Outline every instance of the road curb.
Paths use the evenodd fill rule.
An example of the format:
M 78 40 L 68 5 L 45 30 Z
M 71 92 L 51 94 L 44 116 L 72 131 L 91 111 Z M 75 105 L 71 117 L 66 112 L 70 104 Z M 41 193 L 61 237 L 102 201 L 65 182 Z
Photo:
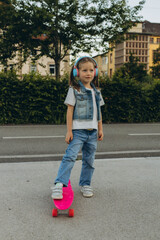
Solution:
M 48 154 L 30 155 L 11 155 L 13 156 L 8 155 L 4 156 L 0 156 L 0 163 L 5 163 L 24 162 L 32 162 L 51 161 L 61 161 L 64 154 L 60 154 Z M 95 159 L 107 159 L 118 158 L 122 158 L 147 157 L 160 157 L 160 150 L 146 150 L 142 151 L 126 151 L 108 152 L 97 152 L 95 156 Z M 81 160 L 82 158 L 82 153 L 78 154 L 77 160 Z

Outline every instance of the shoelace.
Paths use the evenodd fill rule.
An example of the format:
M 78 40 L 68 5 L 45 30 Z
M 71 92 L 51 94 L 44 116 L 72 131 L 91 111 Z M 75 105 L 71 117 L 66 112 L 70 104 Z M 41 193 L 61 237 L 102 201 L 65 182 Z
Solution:
M 88 191 L 93 192 L 93 191 L 92 187 L 86 185 L 86 186 L 81 187 L 86 191 Z
M 55 187 L 51 187 L 52 192 L 62 192 L 62 188 L 59 186 L 53 186 Z

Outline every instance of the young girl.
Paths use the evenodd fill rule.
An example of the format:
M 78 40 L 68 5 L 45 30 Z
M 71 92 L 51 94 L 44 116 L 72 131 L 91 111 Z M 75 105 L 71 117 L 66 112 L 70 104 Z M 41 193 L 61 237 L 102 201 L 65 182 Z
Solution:
M 69 145 L 63 158 L 59 168 L 58 174 L 55 180 L 55 185 L 52 189 L 52 199 L 63 199 L 63 186 L 67 186 L 70 178 L 70 175 L 78 154 L 81 149 L 82 151 L 82 166 L 79 184 L 81 187 L 81 191 L 84 197 L 93 197 L 93 190 L 91 186 L 91 181 L 94 170 L 94 164 L 95 154 L 97 146 L 97 134 L 99 142 L 103 140 L 102 118 L 101 111 L 101 107 L 104 103 L 103 99 L 99 90 L 94 86 L 98 84 L 98 69 L 96 61 L 90 57 L 82 57 L 77 60 L 74 65 L 71 71 L 70 83 L 70 87 L 66 98 L 64 103 L 68 106 L 67 113 L 67 132 L 65 140 Z M 77 77 L 80 81 L 76 82 Z

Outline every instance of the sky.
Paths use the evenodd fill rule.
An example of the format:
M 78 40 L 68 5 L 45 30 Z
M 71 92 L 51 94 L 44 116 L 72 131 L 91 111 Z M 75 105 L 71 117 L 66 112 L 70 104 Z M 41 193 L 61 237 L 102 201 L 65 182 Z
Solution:
M 141 20 L 146 20 L 151 22 L 154 23 L 160 23 L 160 0 L 146 0 L 145 5 L 144 3 L 143 8 L 140 12 L 140 15 L 144 18 Z M 140 0 L 128 0 L 129 6 L 133 7 L 134 6 L 138 4 Z
M 153 23 L 160 23 L 160 0 L 146 0 L 144 6 L 143 4 L 143 8 L 139 13 L 139 15 L 142 16 L 142 21 L 145 20 L 146 20 Z M 136 5 L 141 1 L 139 0 L 127 0 L 130 7 L 134 7 Z M 77 57 L 85 56 L 89 54 L 83 53 L 79 53 Z M 93 52 L 92 56 L 93 55 L 94 56 L 100 53 L 97 52 Z

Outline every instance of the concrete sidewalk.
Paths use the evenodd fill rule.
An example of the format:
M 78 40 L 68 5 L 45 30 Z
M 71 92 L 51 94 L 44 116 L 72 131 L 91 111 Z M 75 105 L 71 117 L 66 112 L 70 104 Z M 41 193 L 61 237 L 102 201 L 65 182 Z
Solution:
M 72 218 L 62 215 L 57 218 L 52 218 L 52 213 L 53 203 L 50 197 L 50 188 L 56 175 L 60 162 L 8 163 L 0 163 L 0 240 L 81 240 L 85 239 L 90 240 L 159 240 L 160 229 L 160 157 L 155 158 L 141 158 L 119 159 L 100 159 L 95 161 L 95 171 L 93 179 L 94 197 L 90 199 L 83 198 L 79 190 L 78 182 L 81 168 L 81 160 L 76 163 L 72 172 L 71 180 L 75 195 L 74 201 L 72 206 L 75 210 L 75 217 Z

